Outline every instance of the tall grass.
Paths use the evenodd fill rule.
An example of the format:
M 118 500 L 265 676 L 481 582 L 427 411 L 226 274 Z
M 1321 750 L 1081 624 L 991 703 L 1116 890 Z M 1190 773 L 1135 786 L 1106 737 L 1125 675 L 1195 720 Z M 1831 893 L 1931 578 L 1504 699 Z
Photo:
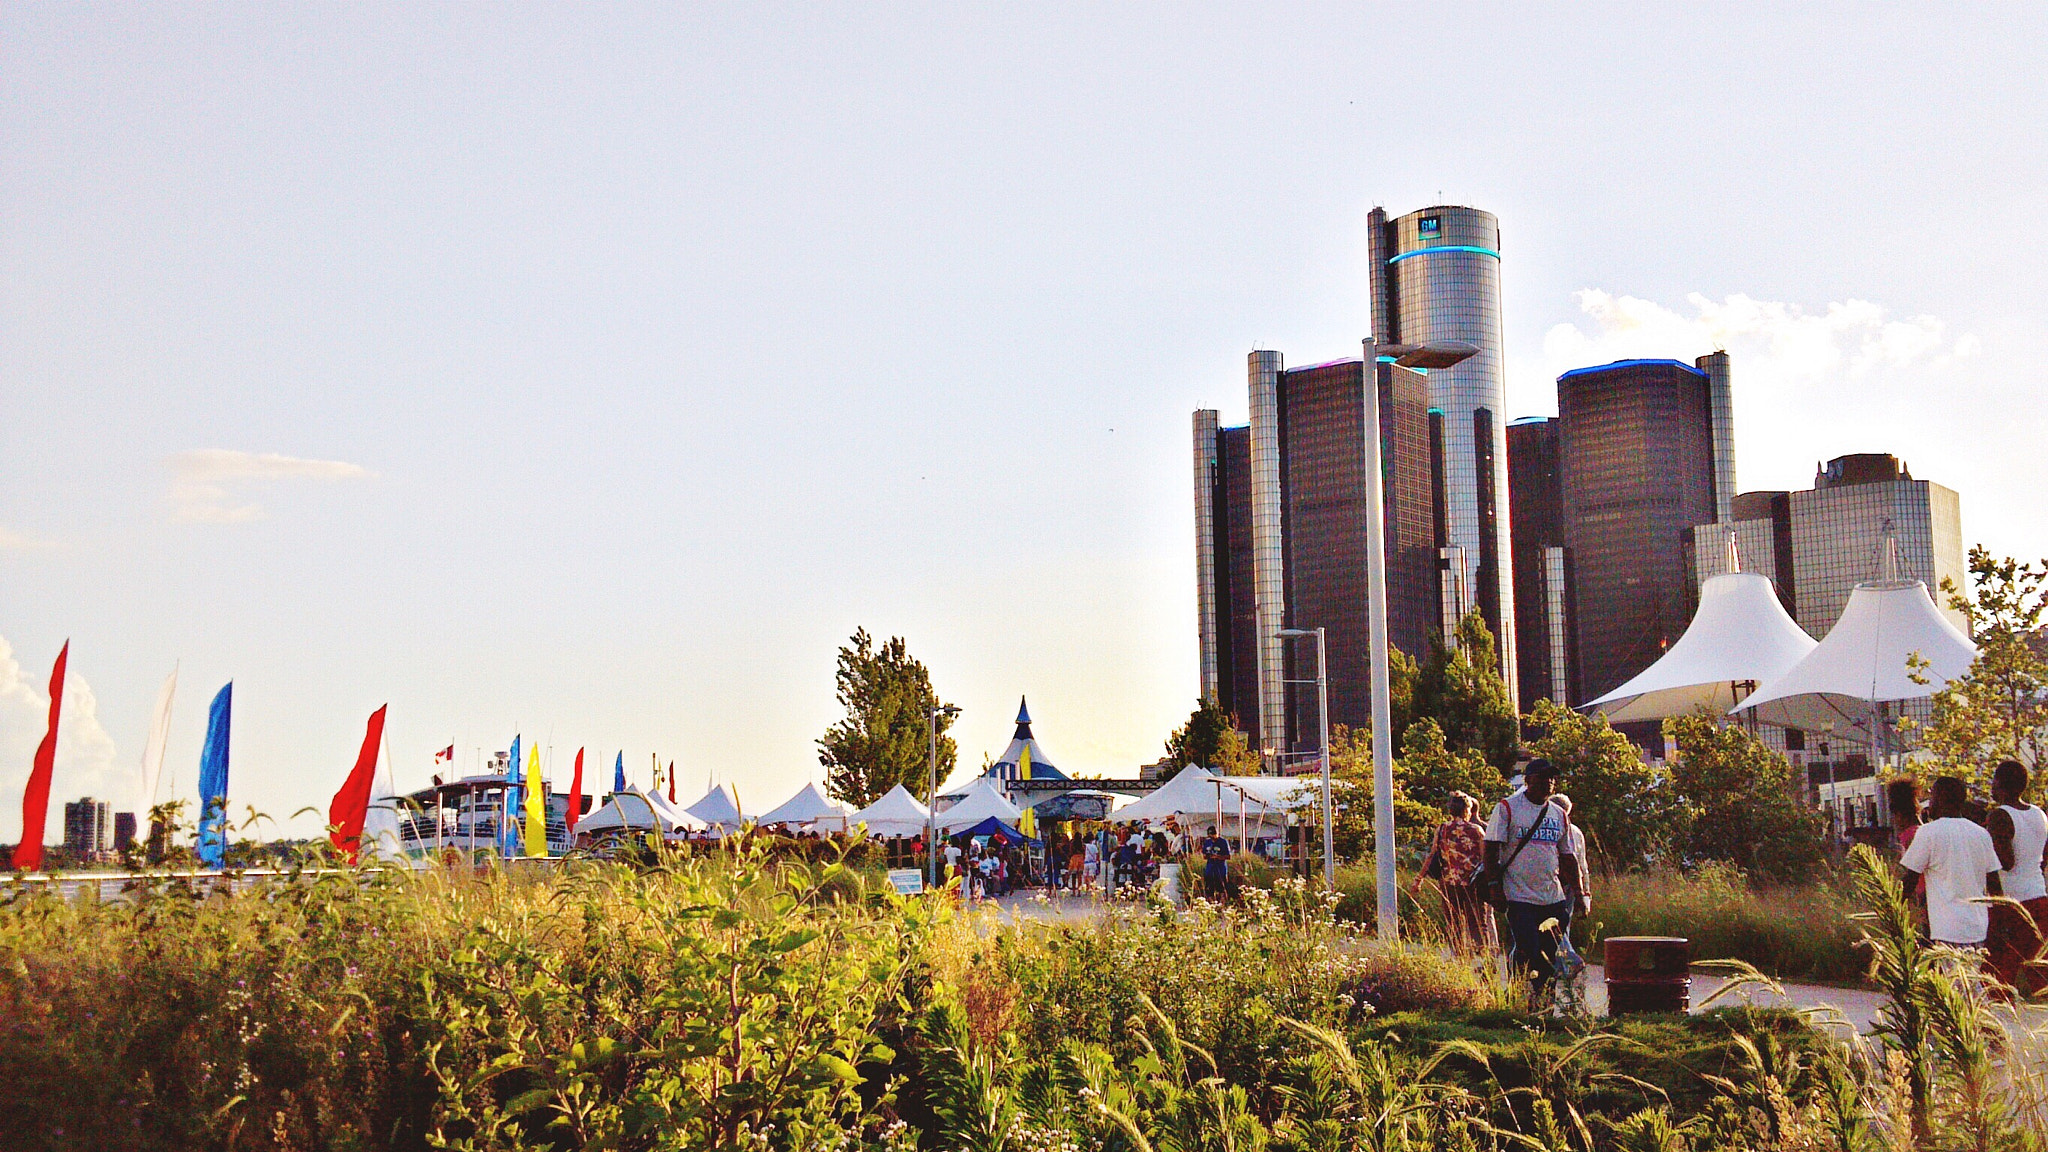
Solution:
M 1858 933 L 1848 918 L 1857 906 L 1852 896 L 1828 878 L 1797 886 L 1753 886 L 1733 867 L 1711 864 L 1692 871 L 1663 870 L 1617 874 L 1596 883 L 1591 914 L 1575 918 L 1572 934 L 1582 949 L 1596 948 L 1599 940 L 1613 936 L 1676 936 L 1689 938 L 1694 958 L 1740 959 L 1779 979 L 1844 983 L 1861 981 L 1869 959 L 1857 946 Z

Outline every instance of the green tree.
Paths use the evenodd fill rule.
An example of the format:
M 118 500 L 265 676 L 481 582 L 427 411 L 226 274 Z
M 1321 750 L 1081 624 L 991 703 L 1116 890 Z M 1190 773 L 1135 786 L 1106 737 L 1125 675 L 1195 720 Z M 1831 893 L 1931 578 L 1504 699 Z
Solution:
M 896 636 L 878 647 L 862 628 L 839 650 L 836 695 L 847 717 L 831 726 L 818 741 L 820 761 L 826 769 L 826 792 L 838 801 L 865 808 L 900 783 L 921 798 L 926 798 L 930 751 L 928 721 L 931 710 L 941 707 L 925 666 L 908 654 L 904 639 Z M 956 763 L 957 747 L 947 732 L 952 717 L 942 714 L 938 718 L 938 778 L 944 781 Z
M 1990 769 L 2001 759 L 2014 759 L 2038 769 L 2048 748 L 2048 662 L 2043 653 L 2043 617 L 2048 614 L 2048 559 L 2026 565 L 2012 558 L 1996 559 L 1980 545 L 1969 552 L 1969 570 L 1975 596 L 1965 597 L 1950 579 L 1941 584 L 1951 606 L 1966 616 L 1979 651 L 1969 670 L 1933 696 L 1931 717 L 1919 732 L 1918 748 L 1934 757 L 1937 772 L 1959 774 L 1988 788 Z M 2038 799 L 2044 791 L 2037 779 L 2033 795 Z
M 1425 716 L 1410 725 L 1403 737 L 1401 757 L 1396 761 L 1397 784 L 1409 799 L 1438 813 L 1445 812 L 1452 793 L 1463 792 L 1476 798 L 1481 806 L 1480 818 L 1484 818 L 1488 806 L 1508 791 L 1502 773 L 1476 750 L 1451 748 L 1436 721 Z
M 1635 746 L 1611 726 L 1604 715 L 1582 715 L 1547 699 L 1538 701 L 1527 721 L 1534 736 L 1528 743 L 1532 754 L 1552 761 L 1561 772 L 1559 788 L 1574 800 L 1573 819 L 1586 835 L 1590 853 L 1613 869 L 1637 867 L 1682 845 L 1692 811 L 1668 784 L 1666 771 L 1643 760 Z
M 1437 644 L 1413 681 L 1412 712 L 1416 718 L 1434 718 L 1450 747 L 1477 750 L 1493 767 L 1505 771 L 1515 764 L 1519 743 L 1517 717 L 1505 682 L 1500 675 L 1494 637 L 1479 612 L 1467 613 L 1458 626 L 1455 645 Z
M 1260 758 L 1236 723 L 1236 716 L 1223 711 L 1214 701 L 1203 698 L 1187 721 L 1167 738 L 1165 745 L 1166 780 L 1190 764 L 1199 765 L 1226 774 L 1257 774 L 1260 769 Z
M 1744 727 L 1720 723 L 1704 712 L 1665 720 L 1664 732 L 1675 744 L 1676 756 L 1669 769 L 1671 787 L 1692 808 L 1682 854 L 1691 859 L 1717 859 L 1733 862 L 1754 876 L 1782 880 L 1804 879 L 1824 857 L 1824 827 L 1820 816 L 1795 797 L 1793 766 Z
M 1445 816 L 1445 804 L 1452 793 L 1462 791 L 1476 797 L 1483 808 L 1506 791 L 1500 772 L 1475 751 L 1450 748 L 1434 721 L 1425 717 L 1411 724 L 1405 731 L 1400 754 L 1393 760 L 1396 836 L 1403 847 L 1419 847 Z M 1370 727 L 1337 725 L 1332 728 L 1332 789 L 1336 808 L 1334 835 L 1339 857 L 1351 858 L 1371 848 L 1375 789 Z

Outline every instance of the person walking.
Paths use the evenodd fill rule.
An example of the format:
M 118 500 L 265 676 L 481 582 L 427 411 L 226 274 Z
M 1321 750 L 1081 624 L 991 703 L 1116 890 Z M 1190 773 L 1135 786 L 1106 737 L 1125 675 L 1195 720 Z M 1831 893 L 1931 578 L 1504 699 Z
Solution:
M 1462 791 L 1452 795 L 1447 806 L 1449 818 L 1436 828 L 1414 889 L 1418 891 L 1424 879 L 1433 879 L 1442 891 L 1451 946 L 1458 955 L 1484 955 L 1497 949 L 1497 934 L 1491 909 L 1484 903 L 1477 882 L 1485 862 L 1485 829 L 1477 820 L 1478 801 Z
M 2048 857 L 2048 813 L 2024 800 L 2030 779 L 2027 768 L 2016 761 L 2004 760 L 1993 771 L 1993 789 L 1995 804 L 1985 824 L 2000 864 L 1998 882 L 2002 895 L 2018 904 L 1993 904 L 1989 910 L 1988 941 L 1991 967 L 1997 978 L 2023 996 L 2031 996 L 2048 984 L 2042 968 L 2031 964 L 2041 952 L 2044 930 L 2048 930 L 2048 879 L 2044 879 L 2044 857 Z
M 1944 775 L 1934 782 L 1932 796 L 1935 819 L 1921 827 L 1901 857 L 1900 865 L 1911 875 L 1925 880 L 1925 899 L 1930 937 L 1937 943 L 1981 951 L 1988 936 L 1989 909 L 1977 900 L 1998 889 L 2000 862 L 1990 833 L 1964 815 L 1968 807 L 1968 794 L 1962 778 Z
M 1200 849 L 1204 862 L 1203 882 L 1205 894 L 1220 902 L 1227 896 L 1229 845 L 1226 839 L 1218 835 L 1215 825 L 1209 825 L 1207 835 L 1200 841 Z
M 1579 896 L 1577 860 L 1569 854 L 1569 815 L 1552 797 L 1557 773 L 1550 760 L 1538 758 L 1524 768 L 1525 787 L 1495 805 L 1485 832 L 1485 866 L 1488 883 L 1505 907 L 1511 941 L 1513 970 L 1530 981 L 1532 1001 L 1539 1000 L 1556 974 L 1558 939 L 1568 931 L 1573 908 Z

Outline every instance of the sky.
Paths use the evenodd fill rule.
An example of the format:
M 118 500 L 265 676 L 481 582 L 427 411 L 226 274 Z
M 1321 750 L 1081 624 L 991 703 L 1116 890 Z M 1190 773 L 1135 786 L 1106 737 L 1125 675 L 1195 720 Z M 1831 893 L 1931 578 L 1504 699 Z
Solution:
M 1368 329 L 1364 216 L 1473 204 L 1500 217 L 1509 417 L 1552 414 L 1559 371 L 1626 357 L 1732 353 L 1741 488 L 1807 488 L 1818 460 L 1880 450 L 1961 494 L 1965 538 L 2002 554 L 2048 555 L 2047 482 L 2048 98 L 2038 80 L 2046 17 L 2026 6 L 1656 5 L 581 5 L 0 3 L 0 841 L 12 841 L 57 648 L 73 643 L 54 793 L 141 805 L 138 763 L 159 684 L 179 672 L 162 796 L 192 796 L 208 699 L 234 682 L 231 802 L 310 835 L 353 761 L 368 713 L 387 702 L 392 775 L 418 787 L 450 744 L 463 770 L 523 732 L 563 788 L 575 748 L 636 771 L 673 759 L 691 796 L 716 778 L 759 812 L 820 775 L 814 739 L 835 719 L 834 657 L 856 628 L 906 639 L 960 716 L 962 762 L 1001 751 L 1022 694 L 1056 765 L 1119 776 L 1152 759 L 1197 697 L 1190 415 L 1199 406 L 1243 419 L 1245 353 L 1271 347 L 1298 365 L 1355 354 Z

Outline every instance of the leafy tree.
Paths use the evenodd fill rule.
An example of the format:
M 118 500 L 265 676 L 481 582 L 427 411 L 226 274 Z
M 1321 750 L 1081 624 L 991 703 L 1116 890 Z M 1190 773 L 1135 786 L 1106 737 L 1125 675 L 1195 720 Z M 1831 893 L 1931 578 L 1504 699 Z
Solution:
M 1460 791 L 1475 797 L 1483 808 L 1479 815 L 1483 820 L 1487 806 L 1507 792 L 1506 782 L 1500 771 L 1475 749 L 1451 749 L 1438 723 L 1426 716 L 1411 724 L 1404 735 L 1401 755 L 1396 762 L 1397 783 L 1410 800 L 1441 813 L 1446 811 L 1450 795 Z
M 908 654 L 904 639 L 896 636 L 878 647 L 862 628 L 839 650 L 836 695 L 847 717 L 829 728 L 818 741 L 820 762 L 827 769 L 826 792 L 838 801 L 865 808 L 899 783 L 926 800 L 930 749 L 928 723 L 930 711 L 941 706 L 925 666 Z M 956 764 L 957 747 L 947 732 L 952 718 L 942 713 L 938 718 L 938 778 L 944 780 Z
M 1477 750 L 1496 768 L 1505 771 L 1515 764 L 1519 743 L 1517 717 L 1505 682 L 1500 675 L 1494 638 L 1481 615 L 1475 610 L 1460 620 L 1455 645 L 1437 644 L 1413 681 L 1413 716 L 1434 718 L 1449 746 Z
M 1980 653 L 1965 675 L 1949 683 L 1933 697 L 1931 716 L 1919 733 L 1919 748 L 1934 758 L 1938 772 L 1959 774 L 1988 788 L 1990 768 L 2002 759 L 2015 759 L 2039 769 L 2048 750 L 2048 659 L 2044 659 L 2042 624 L 2048 612 L 2048 559 L 2027 565 L 2010 558 L 1999 560 L 1982 547 L 1972 547 L 1968 561 L 1975 597 L 1964 597 L 1950 579 L 1941 584 L 1951 606 L 1967 617 Z
M 1671 786 L 1692 809 L 1683 854 L 1692 859 L 1718 859 L 1736 863 L 1754 876 L 1784 880 L 1802 878 L 1823 860 L 1823 820 L 1795 797 L 1793 765 L 1742 726 L 1717 724 L 1715 718 L 1703 712 L 1665 720 L 1664 730 L 1678 752 L 1669 770 Z
M 1612 728 L 1604 715 L 1582 715 L 1547 699 L 1538 701 L 1527 721 L 1535 735 L 1528 743 L 1532 754 L 1552 761 L 1561 772 L 1559 788 L 1574 800 L 1573 820 L 1585 832 L 1590 852 L 1614 869 L 1639 866 L 1683 843 L 1691 809 L 1669 784 L 1665 770 L 1644 761 L 1633 744 Z
M 1214 701 L 1203 698 L 1186 722 L 1167 738 L 1165 745 L 1165 779 L 1169 779 L 1188 765 L 1195 764 L 1227 774 L 1257 774 L 1260 769 L 1260 758 L 1236 723 L 1236 716 L 1223 711 Z
M 1445 805 L 1452 792 L 1464 791 L 1476 797 L 1483 807 L 1506 791 L 1501 774 L 1475 751 L 1450 748 L 1434 721 L 1423 717 L 1406 728 L 1401 753 L 1393 760 L 1396 835 L 1403 846 L 1417 847 L 1445 817 Z M 1339 857 L 1353 857 L 1371 847 L 1373 827 L 1374 772 L 1370 727 L 1335 725 L 1332 730 L 1332 791 L 1337 810 L 1333 833 Z

